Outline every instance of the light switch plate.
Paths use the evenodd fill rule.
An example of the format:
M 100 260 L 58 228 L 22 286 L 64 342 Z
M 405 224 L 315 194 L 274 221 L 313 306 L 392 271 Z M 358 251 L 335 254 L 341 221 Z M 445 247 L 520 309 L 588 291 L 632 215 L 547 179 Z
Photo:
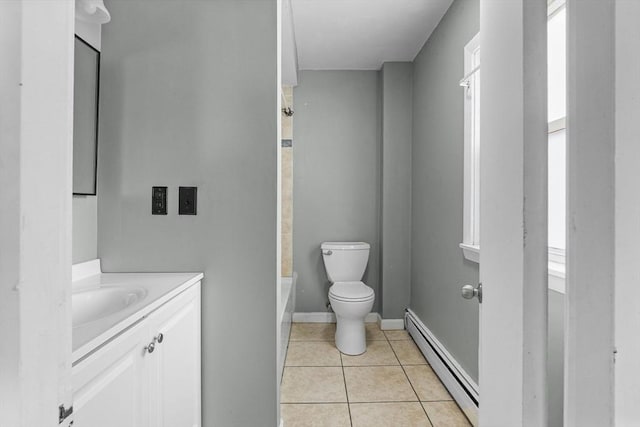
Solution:
M 197 215 L 197 187 L 179 187 L 179 215 Z
M 152 215 L 167 215 L 167 187 L 158 186 L 154 186 L 152 189 Z

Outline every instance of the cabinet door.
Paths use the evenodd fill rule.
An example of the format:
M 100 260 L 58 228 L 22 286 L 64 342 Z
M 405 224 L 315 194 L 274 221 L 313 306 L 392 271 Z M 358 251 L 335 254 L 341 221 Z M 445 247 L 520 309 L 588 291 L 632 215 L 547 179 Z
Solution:
M 143 366 L 148 356 L 144 348 L 148 334 L 143 326 L 137 325 L 72 367 L 72 379 L 74 394 L 74 427 L 111 427 L 118 426 L 147 427 L 147 380 Z
M 201 346 L 200 335 L 200 285 L 198 284 L 181 294 L 149 316 L 149 330 L 152 338 L 162 334 L 162 340 L 156 344 L 156 350 L 149 359 L 150 377 L 150 425 L 156 427 L 199 427 L 201 423 L 201 374 L 200 351 Z

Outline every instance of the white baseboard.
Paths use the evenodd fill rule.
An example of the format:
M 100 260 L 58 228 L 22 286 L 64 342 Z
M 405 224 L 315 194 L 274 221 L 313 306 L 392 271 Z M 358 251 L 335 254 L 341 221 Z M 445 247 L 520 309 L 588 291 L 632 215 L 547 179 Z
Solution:
M 298 312 L 294 312 L 291 320 L 295 323 L 335 323 L 336 321 L 334 313 L 326 312 L 310 312 L 304 313 Z
M 378 318 L 378 323 L 381 330 L 405 330 L 405 323 L 404 319 L 383 319 L 380 315 Z
M 308 312 L 306 313 L 300 312 L 293 313 L 292 321 L 295 323 L 335 323 L 336 321 L 335 314 L 330 312 Z M 365 318 L 365 323 L 378 323 L 378 319 L 379 317 L 378 313 L 369 313 Z
M 407 310 L 405 317 L 408 331 L 437 375 L 473 425 L 478 426 L 478 401 L 479 397 L 478 386 L 424 324 L 413 311 Z

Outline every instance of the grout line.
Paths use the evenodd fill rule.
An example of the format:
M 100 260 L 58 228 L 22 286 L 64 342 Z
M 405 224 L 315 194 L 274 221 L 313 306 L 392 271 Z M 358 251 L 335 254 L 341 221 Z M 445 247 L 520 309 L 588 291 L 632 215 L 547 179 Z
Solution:
M 342 354 L 340 351 L 341 367 L 342 367 L 343 379 L 347 404 L 349 416 L 350 425 L 351 427 L 354 425 L 353 424 L 350 405 L 346 381 L 346 376 L 345 376 L 343 360 Z
M 331 404 L 334 405 L 338 404 L 343 405 L 347 405 L 348 403 L 344 401 L 333 401 L 311 402 L 307 401 L 301 402 L 292 402 L 289 401 L 285 402 L 281 402 L 281 406 L 282 404 L 293 405 L 327 405 Z
M 424 406 L 409 377 L 402 363 L 400 363 L 401 368 L 415 395 L 429 422 L 433 427 L 435 425 L 434 424 L 430 418 Z M 396 353 L 394 348 L 391 345 L 392 350 L 398 359 L 399 363 L 400 362 L 399 358 Z
M 285 368 L 340 368 L 341 366 L 342 365 L 326 366 L 317 366 L 312 365 L 308 366 L 285 366 Z
M 367 404 L 377 404 L 406 403 L 447 403 L 456 402 L 453 400 L 434 400 L 430 401 L 408 400 L 385 400 L 381 401 L 362 401 L 352 402 L 348 403 L 343 401 L 336 401 L 314 402 L 281 402 L 281 404 L 298 405 L 327 405 L 346 404 L 350 405 Z
M 402 365 L 398 364 L 394 364 L 396 365 L 362 365 L 354 366 L 346 365 L 343 367 L 350 368 L 375 368 L 394 367 L 402 367 Z M 424 365 L 415 365 L 418 366 L 426 366 Z
M 435 427 L 435 425 L 433 421 L 431 420 L 427 411 L 424 404 L 421 401 L 420 404 L 428 420 L 432 427 Z
M 403 366 L 398 363 L 394 365 L 285 365 L 285 368 L 338 368 L 342 366 L 346 368 L 384 368 L 392 366 Z M 409 366 L 427 366 L 425 365 L 406 365 Z
M 293 405 L 347 405 L 347 403 L 345 402 L 284 402 L 280 404 Z

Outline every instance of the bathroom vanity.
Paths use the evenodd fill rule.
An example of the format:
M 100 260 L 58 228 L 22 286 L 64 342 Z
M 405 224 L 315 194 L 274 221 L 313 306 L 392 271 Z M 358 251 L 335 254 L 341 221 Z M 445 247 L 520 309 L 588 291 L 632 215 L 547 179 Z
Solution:
M 97 273 L 73 281 L 73 309 L 74 313 L 72 383 L 73 387 L 74 427 L 131 426 L 160 427 L 201 426 L 200 297 L 201 273 Z

